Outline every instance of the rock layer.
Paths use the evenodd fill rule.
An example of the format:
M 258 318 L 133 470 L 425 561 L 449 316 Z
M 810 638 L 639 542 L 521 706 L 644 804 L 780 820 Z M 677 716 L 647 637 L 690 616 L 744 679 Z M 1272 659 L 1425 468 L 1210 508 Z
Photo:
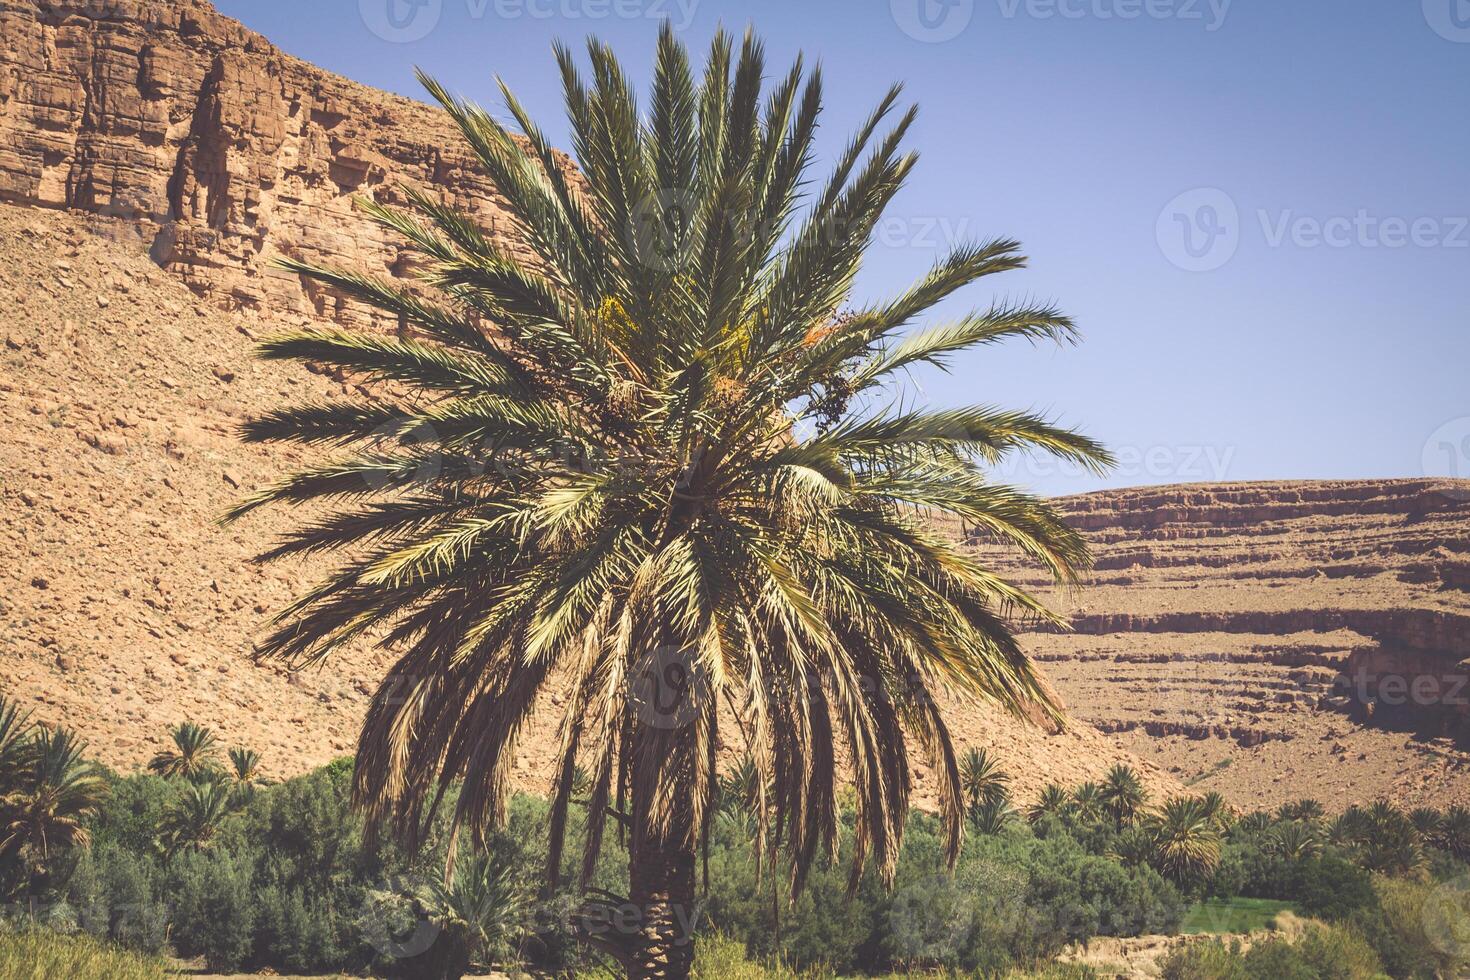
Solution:
M 293 311 L 343 322 L 361 321 L 365 312 L 268 265 L 279 254 L 397 277 L 407 265 L 400 243 L 353 211 L 353 196 L 400 204 L 404 187 L 426 190 L 477 216 L 504 247 L 517 251 L 494 188 L 478 173 L 444 115 L 419 103 L 362 86 L 291 57 L 201 0 L 0 0 L 0 201 L 90 212 L 130 222 L 125 233 L 145 238 L 156 262 L 181 276 L 196 293 L 227 309 Z
M 1470 483 L 1445 479 L 1200 485 L 1114 491 L 1064 499 L 1060 507 L 1093 544 L 1097 566 L 1085 590 L 1053 597 L 1072 616 L 1073 634 L 1033 634 L 1030 645 L 1076 713 L 1201 789 L 1218 788 L 1245 802 L 1274 803 L 1310 795 L 1337 807 L 1383 795 L 1415 804 L 1467 799 L 1464 771 L 1470 763 L 1470 601 L 1464 589 L 1464 558 L 1470 551 Z M 976 542 L 992 561 L 1039 589 L 1048 585 L 999 550 Z

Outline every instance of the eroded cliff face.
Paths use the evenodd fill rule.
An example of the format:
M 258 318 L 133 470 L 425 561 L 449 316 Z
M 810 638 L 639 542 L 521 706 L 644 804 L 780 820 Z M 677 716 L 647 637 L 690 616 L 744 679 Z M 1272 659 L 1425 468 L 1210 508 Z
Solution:
M 77 210 L 129 221 L 128 233 L 145 237 L 156 262 L 182 277 L 195 293 L 226 309 L 289 311 L 346 323 L 362 322 L 367 313 L 266 264 L 278 254 L 387 275 L 402 275 L 408 264 L 400 242 L 354 212 L 351 199 L 357 195 L 400 204 L 403 186 L 429 190 L 474 215 L 510 250 L 518 251 L 493 187 L 477 171 L 445 117 L 422 104 L 355 84 L 285 54 L 202 0 L 0 0 L 0 201 Z
M 1470 483 L 1440 479 L 1173 486 L 1097 493 L 1060 501 L 1068 520 L 1083 530 L 1096 551 L 1096 569 L 1085 590 L 1053 597 L 1072 616 L 1073 634 L 1034 634 L 1028 643 L 1077 714 L 1203 788 L 1220 788 L 1238 799 L 1269 803 L 1310 795 L 1335 805 L 1385 795 L 1416 803 L 1465 798 L 1470 742 L 1470 603 L 1463 570 L 1470 551 Z M 1005 553 L 975 542 L 994 562 L 1041 590 L 1048 585 Z

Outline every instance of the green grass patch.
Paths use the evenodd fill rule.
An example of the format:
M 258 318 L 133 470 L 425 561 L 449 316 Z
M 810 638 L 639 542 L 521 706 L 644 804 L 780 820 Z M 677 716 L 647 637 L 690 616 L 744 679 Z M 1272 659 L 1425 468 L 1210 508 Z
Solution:
M 176 976 L 161 959 L 115 949 L 86 935 L 66 936 L 44 930 L 0 931 L 0 980 L 51 980 L 56 977 L 71 980 L 167 980 Z
M 1242 898 L 1206 900 L 1193 906 L 1186 915 L 1180 930 L 1186 934 L 1226 935 L 1239 934 L 1274 928 L 1277 915 L 1284 911 L 1298 911 L 1292 903 L 1264 899 Z

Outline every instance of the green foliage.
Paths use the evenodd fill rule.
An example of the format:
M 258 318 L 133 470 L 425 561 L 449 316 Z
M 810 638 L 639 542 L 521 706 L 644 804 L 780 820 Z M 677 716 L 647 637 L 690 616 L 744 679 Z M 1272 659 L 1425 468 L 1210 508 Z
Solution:
M 1232 898 L 1206 900 L 1196 904 L 1190 909 L 1181 926 L 1181 931 L 1186 934 L 1231 935 L 1247 933 L 1273 928 L 1280 912 L 1295 909 L 1291 903 L 1264 899 Z
M 9 931 L 0 927 L 0 980 L 31 980 L 35 978 L 64 978 L 68 980 L 163 980 L 176 976 L 161 959 L 135 952 L 119 950 L 88 935 L 62 935 L 46 930 Z
M 1175 950 L 1160 962 L 1160 975 L 1163 980 L 1255 980 L 1248 971 L 1238 941 L 1227 944 L 1218 940 L 1212 940 L 1185 946 Z
M 1103 808 L 1119 827 L 1131 825 L 1142 815 L 1148 795 L 1137 772 L 1126 764 L 1118 763 L 1109 770 L 1101 786 L 1100 798 Z
M 1182 886 L 1189 887 L 1204 881 L 1213 874 L 1220 861 L 1222 839 L 1218 821 L 1219 811 L 1195 797 L 1179 797 L 1167 801 L 1159 811 L 1150 817 L 1148 825 L 1155 842 L 1155 865 L 1164 876 Z
M 1247 952 L 1236 942 L 1226 943 L 1216 940 L 1193 944 L 1174 951 L 1161 964 L 1161 976 L 1166 980 L 1371 980 L 1382 975 L 1383 965 L 1373 948 L 1362 938 L 1346 928 L 1312 926 L 1295 944 L 1279 938 L 1254 943 Z
M 217 772 L 219 767 L 217 738 L 210 729 L 185 720 L 169 731 L 173 747 L 162 750 L 153 757 L 148 766 L 151 772 L 169 778 L 182 778 L 192 780 L 205 779 Z

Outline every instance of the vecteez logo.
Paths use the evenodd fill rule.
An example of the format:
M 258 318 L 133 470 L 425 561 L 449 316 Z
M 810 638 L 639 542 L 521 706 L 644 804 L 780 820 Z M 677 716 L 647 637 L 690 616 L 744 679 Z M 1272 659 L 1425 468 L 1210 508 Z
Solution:
M 1179 195 L 1167 204 L 1157 219 L 1156 236 L 1159 247 L 1167 259 L 1178 268 L 1194 272 L 1209 272 L 1221 268 L 1233 258 L 1240 246 L 1241 232 L 1238 206 L 1230 195 L 1217 188 L 1199 188 Z
M 927 43 L 938 43 L 951 40 L 960 34 L 969 26 L 974 14 L 974 0 L 890 0 L 891 14 L 895 22 L 904 33 L 915 40 Z
M 1423 0 L 1423 11 L 1427 22 L 1436 33 L 1447 40 L 1459 43 L 1470 43 L 1470 0 Z
M 361 19 L 370 32 L 381 39 L 390 43 L 412 43 L 427 37 L 439 24 L 443 11 L 443 0 L 358 0 Z

